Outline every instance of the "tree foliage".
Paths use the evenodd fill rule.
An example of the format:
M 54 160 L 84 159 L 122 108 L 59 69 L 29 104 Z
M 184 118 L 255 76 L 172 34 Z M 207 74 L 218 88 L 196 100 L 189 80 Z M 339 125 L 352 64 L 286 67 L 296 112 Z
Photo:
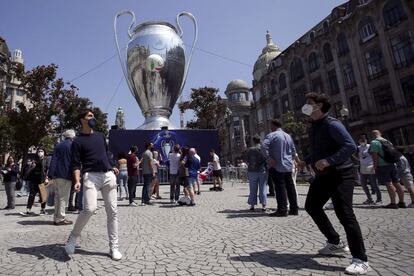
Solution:
M 305 144 L 303 140 L 304 135 L 306 135 L 308 127 L 308 123 L 307 122 L 303 116 L 295 116 L 295 114 L 291 111 L 289 111 L 283 114 L 282 113 L 283 128 L 286 132 L 290 134 L 294 140 L 298 149 L 304 154 L 306 150 L 304 150 L 304 144 Z
M 219 90 L 215 88 L 209 87 L 205 87 L 203 88 L 197 88 L 199 89 L 192 88 L 191 96 L 189 101 L 184 102 L 179 105 L 180 111 L 192 110 L 196 116 L 195 120 L 192 120 L 187 123 L 187 127 L 194 129 L 196 128 L 201 129 L 213 129 L 217 128 L 219 120 L 223 118 L 225 114 L 227 106 L 222 100 L 218 94 Z

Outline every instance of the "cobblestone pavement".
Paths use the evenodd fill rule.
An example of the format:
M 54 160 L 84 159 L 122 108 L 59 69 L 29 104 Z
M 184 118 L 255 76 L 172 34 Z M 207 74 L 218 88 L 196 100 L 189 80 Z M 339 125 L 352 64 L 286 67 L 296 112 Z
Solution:
M 120 262 L 112 261 L 108 256 L 105 212 L 103 207 L 93 216 L 83 232 L 80 246 L 71 260 L 66 256 L 62 246 L 73 226 L 53 226 L 51 215 L 44 216 L 20 217 L 19 212 L 24 211 L 27 198 L 17 198 L 17 209 L 8 211 L 0 210 L 0 275 L 342 275 L 345 267 L 350 263 L 350 256 L 329 258 L 316 255 L 317 250 L 324 245 L 324 239 L 307 214 L 302 210 L 299 215 L 282 218 L 267 217 L 260 209 L 250 213 L 246 204 L 248 191 L 247 183 L 226 184 L 224 192 L 210 192 L 205 185 L 195 207 L 175 207 L 169 203 L 166 185 L 161 188 L 163 199 L 157 200 L 153 206 L 128 207 L 126 201 L 119 202 L 119 225 L 120 247 L 124 257 Z M 414 275 L 414 209 L 389 210 L 356 204 L 366 200 L 361 189 L 357 188 L 355 194 L 355 210 L 361 226 L 373 271 L 368 275 Z M 343 230 L 331 209 L 328 214 L 343 237 Z M 300 201 L 303 205 L 308 186 L 298 186 Z M 5 191 L 0 191 L 0 207 L 5 206 Z M 275 199 L 271 198 L 268 205 L 271 208 L 276 206 Z M 69 219 L 76 219 L 76 215 L 70 214 Z M 38 212 L 40 207 L 33 207 L 34 211 Z M 383 190 L 384 198 L 388 197 Z

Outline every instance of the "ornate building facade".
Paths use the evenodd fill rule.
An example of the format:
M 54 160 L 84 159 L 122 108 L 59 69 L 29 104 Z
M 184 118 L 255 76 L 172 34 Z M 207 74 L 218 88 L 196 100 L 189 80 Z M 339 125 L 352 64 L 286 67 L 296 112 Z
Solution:
M 251 134 L 258 133 L 263 137 L 269 131 L 268 118 L 279 118 L 289 110 L 298 115 L 305 100 L 304 95 L 311 91 L 323 92 L 330 95 L 333 105 L 331 115 L 343 119 L 355 138 L 359 133 L 369 133 L 373 129 L 380 129 L 394 144 L 405 147 L 414 144 L 414 2 L 406 0 L 390 0 L 386 1 L 370 0 L 352 0 L 335 8 L 329 15 L 282 52 L 274 51 L 275 56 L 271 62 L 258 70 L 255 65 L 252 91 L 253 99 L 251 114 Z

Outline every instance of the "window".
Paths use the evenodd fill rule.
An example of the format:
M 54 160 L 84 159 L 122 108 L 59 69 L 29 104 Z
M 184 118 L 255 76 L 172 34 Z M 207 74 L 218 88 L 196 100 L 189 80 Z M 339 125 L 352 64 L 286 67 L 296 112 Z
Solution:
M 374 37 L 375 37 L 376 33 L 376 29 L 373 21 L 371 17 L 364 17 L 360 22 L 358 26 L 358 29 L 361 42 L 363 42 L 363 43 L 369 40 Z
M 303 78 L 304 74 L 304 72 L 301 60 L 299 59 L 301 58 L 295 57 L 290 66 L 290 70 L 291 80 L 293 82 L 297 81 Z
M 359 96 L 356 95 L 349 98 L 350 108 L 350 113 L 352 120 L 356 120 L 360 119 L 361 113 L 361 105 Z
M 311 72 L 316 71 L 319 67 L 319 62 L 318 55 L 314 52 L 312 52 L 309 56 L 308 61 L 308 65 L 310 73 Z
M 385 5 L 383 11 L 383 15 L 386 27 L 387 26 L 394 26 L 398 24 L 401 21 L 406 18 L 405 12 L 401 2 L 401 0 L 389 0 Z
M 286 88 L 287 87 L 286 78 L 285 74 L 283 72 L 281 75 L 280 73 L 279 80 L 279 90 L 282 90 Z
M 408 66 L 414 62 L 414 45 L 412 37 L 410 32 L 406 32 L 397 37 L 391 39 L 392 50 L 393 50 L 394 61 L 397 68 L 404 67 Z
M 16 90 L 16 95 L 22 97 L 26 94 L 25 91 L 20 90 Z
M 254 101 L 257 101 L 255 102 L 259 101 L 260 97 L 260 90 L 255 90 L 254 95 Z
M 386 69 L 384 65 L 383 60 L 382 54 L 380 50 L 375 48 L 365 53 L 365 58 L 367 66 L 368 76 L 369 79 L 374 79 L 386 73 Z
M 270 103 L 267 105 L 266 112 L 267 110 L 266 114 L 267 116 L 266 115 L 267 120 L 273 119 L 272 118 L 273 114 L 272 105 Z
M 329 32 L 329 22 L 326 20 L 323 24 L 323 31 L 325 34 Z
M 355 86 L 356 85 L 354 73 L 352 65 L 350 62 L 349 62 L 342 65 L 342 68 L 344 80 L 344 85 L 345 89 L 349 89 Z
M 326 43 L 323 47 L 323 51 L 325 63 L 328 63 L 333 61 L 333 57 L 330 44 L 328 43 Z
M 257 111 L 257 115 L 258 123 L 262 123 L 263 121 L 263 113 L 261 108 L 258 108 Z
M 301 109 L 301 108 L 305 103 L 305 93 L 307 92 L 306 87 L 306 85 L 301 85 L 301 86 L 293 90 L 294 100 L 294 106 L 295 110 Z
M 280 115 L 279 100 L 275 100 L 273 103 L 273 112 L 274 117 L 279 117 Z
M 342 56 L 348 53 L 349 51 L 349 49 L 346 37 L 344 33 L 340 33 L 337 38 L 338 50 L 338 56 Z
M 285 94 L 284 96 L 283 94 L 281 101 L 282 99 L 282 114 L 284 114 L 289 111 L 290 107 L 289 98 L 287 94 Z
M 389 85 L 384 85 L 386 86 L 381 86 L 373 89 L 373 94 L 375 101 L 376 106 L 379 113 L 384 113 L 392 111 L 396 110 L 395 109 L 395 105 L 391 90 Z
M 276 94 L 277 92 L 277 84 L 276 79 L 272 79 L 271 82 L 271 92 L 272 94 Z
M 337 78 L 335 70 L 334 69 L 329 71 L 328 72 L 328 79 L 329 83 L 330 93 L 332 95 L 339 93 L 339 87 Z
M 314 42 L 315 38 L 315 31 L 312 31 L 310 34 L 310 41 L 313 42 Z
M 414 75 L 410 75 L 410 76 L 404 78 L 400 81 L 404 96 L 407 106 L 413 106 L 414 104 Z
M 322 76 L 318 76 L 317 78 L 312 79 L 311 84 L 312 85 L 311 89 L 313 92 L 317 92 L 322 93 L 323 91 L 323 83 L 321 77 Z

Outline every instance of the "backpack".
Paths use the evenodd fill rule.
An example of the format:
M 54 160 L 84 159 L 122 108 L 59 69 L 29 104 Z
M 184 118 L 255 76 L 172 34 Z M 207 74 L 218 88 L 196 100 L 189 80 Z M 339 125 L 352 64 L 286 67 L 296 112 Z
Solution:
M 385 161 L 391 163 L 396 163 L 400 160 L 401 154 L 398 150 L 396 150 L 394 146 L 388 140 L 382 139 L 378 139 L 378 140 L 381 144 L 383 151 L 384 155 L 382 156 L 380 155 L 381 158 Z

